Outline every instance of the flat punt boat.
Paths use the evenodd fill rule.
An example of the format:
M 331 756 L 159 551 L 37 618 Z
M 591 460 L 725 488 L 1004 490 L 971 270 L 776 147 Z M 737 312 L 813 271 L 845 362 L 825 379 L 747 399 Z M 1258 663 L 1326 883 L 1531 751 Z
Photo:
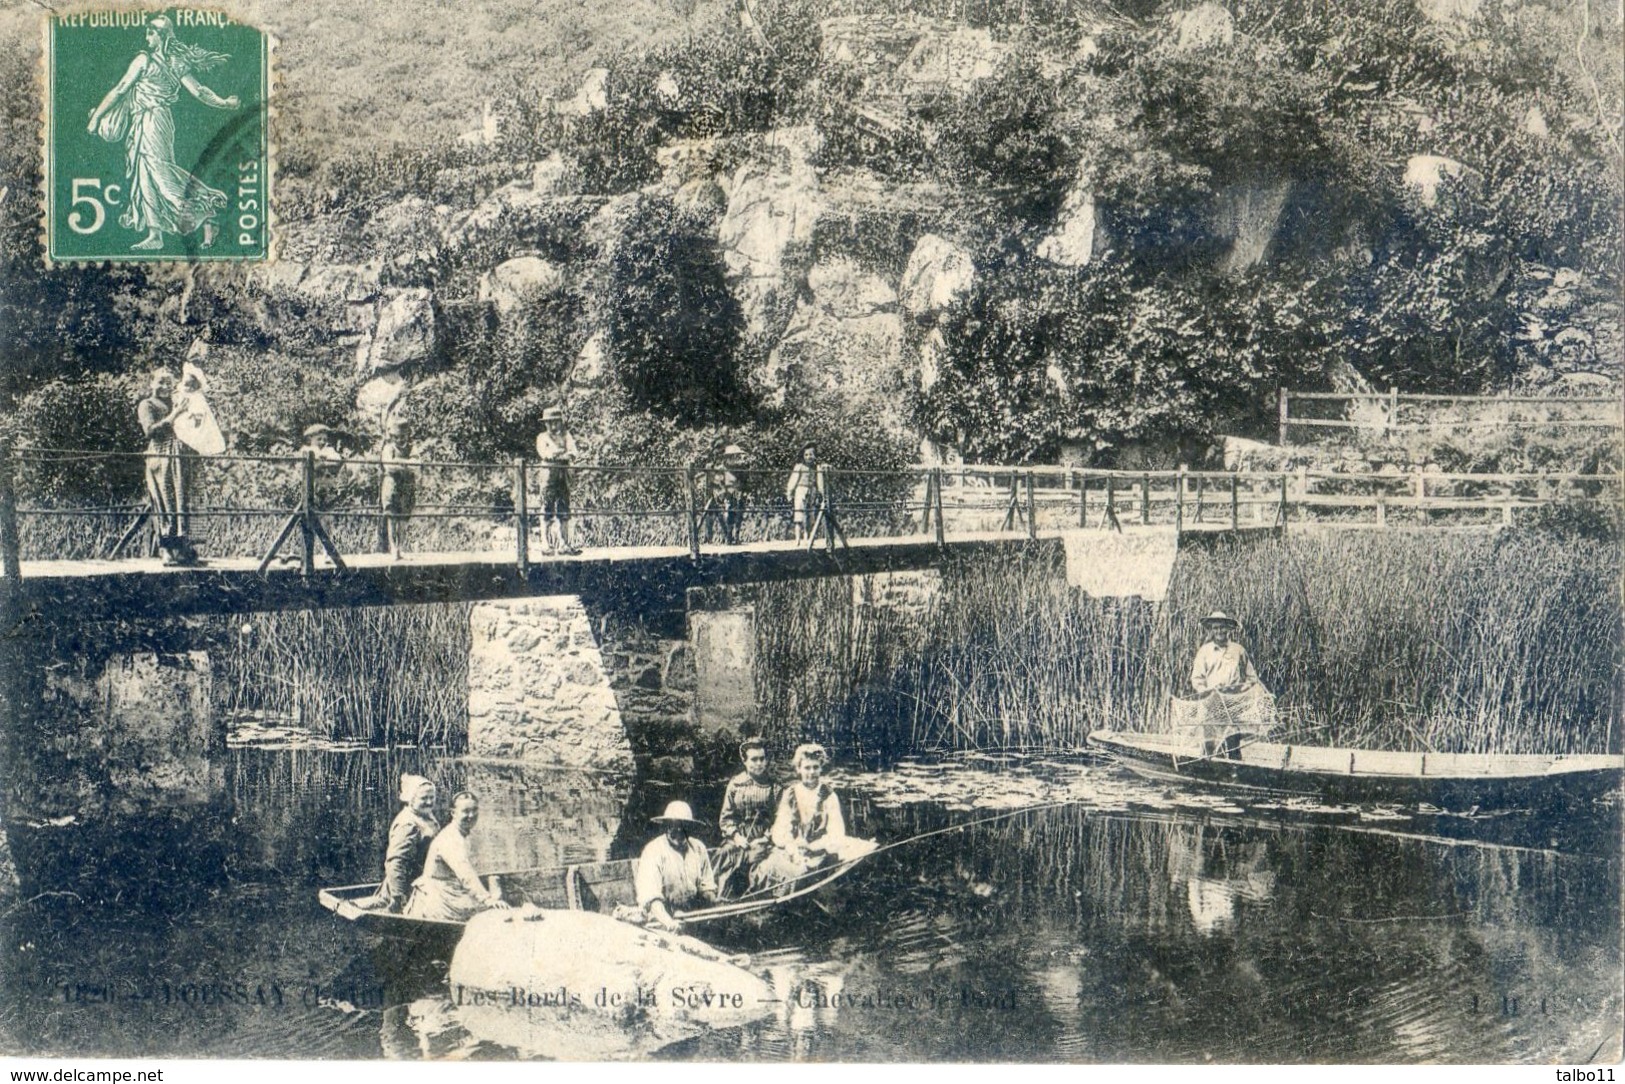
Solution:
M 1211 784 L 1265 793 L 1301 795 L 1346 802 L 1427 803 L 1446 810 L 1551 808 L 1587 803 L 1619 788 L 1625 767 L 1625 755 L 1554 755 L 1397 752 L 1340 747 L 1271 743 L 1247 734 L 1231 734 L 1215 740 L 1198 734 L 1108 731 L 1091 732 L 1089 743 L 1112 754 L 1131 770 L 1151 778 Z
M 484 875 L 485 885 L 514 907 L 529 904 L 546 909 L 586 911 L 612 915 L 617 907 L 635 905 L 635 859 L 616 860 L 506 871 Z M 378 882 L 320 889 L 317 900 L 328 911 L 370 933 L 450 948 L 461 938 L 464 923 L 415 917 L 363 908 L 360 903 L 376 893 Z M 770 892 L 753 893 L 678 915 L 690 931 L 760 915 L 822 892 L 852 871 L 861 862 L 861 858 L 816 869 Z

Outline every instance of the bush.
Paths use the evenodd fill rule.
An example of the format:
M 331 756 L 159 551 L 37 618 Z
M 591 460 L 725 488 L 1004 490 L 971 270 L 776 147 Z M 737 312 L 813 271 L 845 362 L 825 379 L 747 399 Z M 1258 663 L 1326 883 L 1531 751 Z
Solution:
M 146 440 L 137 420 L 136 405 L 145 394 L 132 381 L 105 374 L 73 380 L 56 379 L 23 396 L 0 430 L 0 439 L 26 457 L 17 476 L 18 492 L 23 501 L 65 505 L 126 501 L 143 496 L 143 461 L 139 455 L 105 456 L 56 456 L 47 451 L 30 454 L 29 449 L 96 450 L 133 453 L 145 448 Z
M 618 378 L 635 407 L 689 426 L 737 418 L 749 405 L 737 357 L 744 328 L 743 311 L 727 284 L 722 260 L 705 222 L 664 197 L 640 197 L 627 213 L 607 262 L 603 303 L 612 357 Z

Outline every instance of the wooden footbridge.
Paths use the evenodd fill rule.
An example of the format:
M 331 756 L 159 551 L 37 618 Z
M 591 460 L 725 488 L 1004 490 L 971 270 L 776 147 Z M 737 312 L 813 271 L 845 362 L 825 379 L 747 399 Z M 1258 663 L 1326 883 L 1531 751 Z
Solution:
M 385 466 L 376 460 L 321 462 L 312 455 L 188 457 L 190 497 L 182 524 L 155 514 L 150 504 L 64 500 L 56 494 L 96 488 L 140 490 L 144 455 L 32 449 L 0 460 L 0 585 L 16 613 L 74 620 L 461 601 L 557 594 L 597 594 L 678 606 L 688 587 L 920 569 L 1038 547 L 1059 561 L 1061 534 L 1075 530 L 1176 531 L 1182 536 L 1284 531 L 1302 526 L 1385 528 L 1494 527 L 1514 523 L 1519 512 L 1557 501 L 1619 502 L 1619 475 L 1496 475 L 1293 472 L 1108 471 L 1043 467 L 972 466 L 881 472 L 820 468 L 810 520 L 795 537 L 782 471 L 577 466 L 572 469 L 572 553 L 543 553 L 542 481 L 535 463 L 410 462 L 418 501 L 393 527 L 405 536 L 402 556 L 381 552 L 386 517 L 376 502 Z M 178 526 L 197 544 L 203 563 L 176 568 L 157 556 L 157 536 Z

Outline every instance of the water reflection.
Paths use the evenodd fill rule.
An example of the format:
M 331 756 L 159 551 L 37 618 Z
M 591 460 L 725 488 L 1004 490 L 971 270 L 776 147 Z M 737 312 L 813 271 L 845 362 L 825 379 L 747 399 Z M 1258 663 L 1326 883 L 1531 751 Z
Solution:
M 1104 767 L 1018 759 L 842 776 L 853 832 L 888 841 L 962 825 L 872 858 L 834 914 L 808 908 L 731 935 L 777 999 L 765 1019 L 631 1054 L 683 1059 L 1204 1061 L 1570 1061 L 1617 1053 L 1621 1017 L 1618 823 L 1574 827 L 1602 845 L 1562 852 L 1440 840 L 1415 821 L 1413 837 L 1372 830 L 1354 810 L 1323 824 L 1152 788 Z M 316 907 L 315 887 L 375 879 L 400 771 L 427 774 L 445 795 L 471 788 L 484 800 L 477 861 L 489 868 L 620 856 L 647 835 L 646 811 L 683 796 L 710 816 L 720 792 L 668 789 L 421 754 L 242 749 L 229 752 L 221 797 L 207 808 L 12 831 L 32 897 L 2 920 L 8 966 L 0 980 L 0 1022 L 8 1049 L 39 1053 L 391 1058 L 516 1058 L 540 1052 L 456 1011 L 442 961 L 406 963 Z M 1016 801 L 1070 803 L 981 819 Z

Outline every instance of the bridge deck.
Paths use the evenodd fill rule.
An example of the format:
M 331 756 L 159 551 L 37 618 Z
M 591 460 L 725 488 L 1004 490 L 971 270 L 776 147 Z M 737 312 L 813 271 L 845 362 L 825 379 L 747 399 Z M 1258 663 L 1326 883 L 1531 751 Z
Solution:
M 296 567 L 274 566 L 261 575 L 253 558 L 218 559 L 196 567 L 169 567 L 156 559 L 23 561 L 18 588 L 22 611 L 68 614 L 80 621 L 119 616 L 216 613 L 481 600 L 556 594 L 630 594 L 680 605 L 683 591 L 690 587 L 919 569 L 936 565 L 949 555 L 989 555 L 1033 545 L 1055 547 L 1056 532 L 1041 532 L 1036 540 L 1019 533 L 958 534 L 940 546 L 931 537 L 852 539 L 849 547 L 830 551 L 784 540 L 729 546 L 703 546 L 697 559 L 685 546 L 592 548 L 574 556 L 539 556 L 521 571 L 511 553 L 487 552 L 409 554 L 397 562 L 382 554 L 346 555 L 343 571 L 322 559 L 308 576 Z

